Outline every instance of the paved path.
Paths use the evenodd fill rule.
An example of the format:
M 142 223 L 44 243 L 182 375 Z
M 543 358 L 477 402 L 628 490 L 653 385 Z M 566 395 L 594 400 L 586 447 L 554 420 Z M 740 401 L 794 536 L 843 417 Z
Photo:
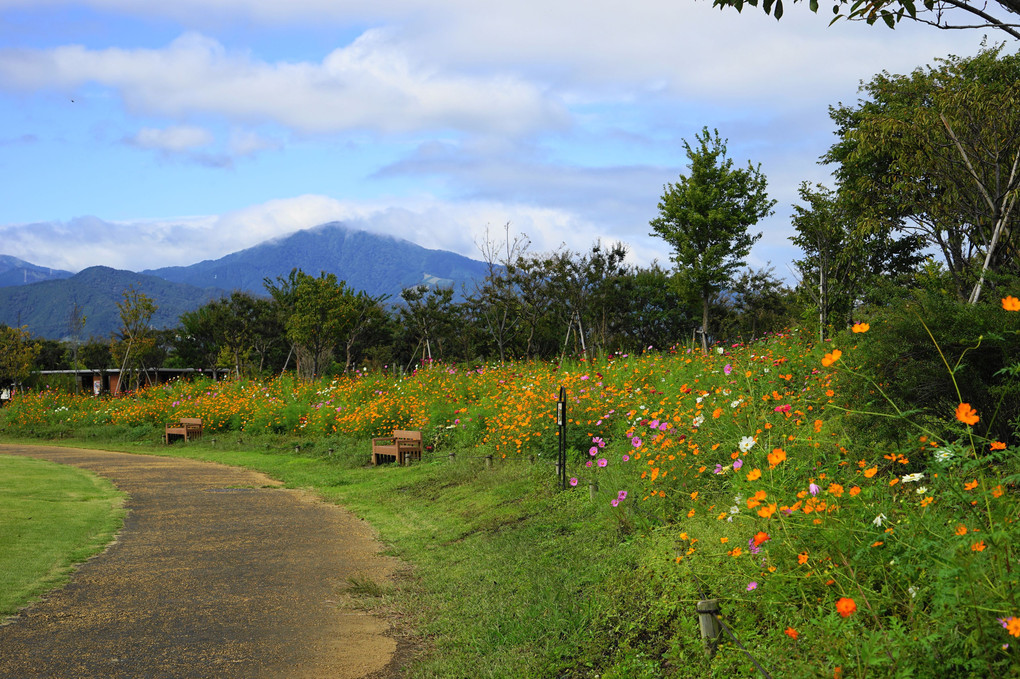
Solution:
M 380 555 L 369 526 L 340 508 L 317 501 L 310 494 L 281 488 L 267 476 L 226 466 L 188 460 L 76 449 L 0 445 L 0 454 L 24 455 L 77 466 L 107 477 L 130 495 L 124 528 L 110 549 L 76 569 L 70 583 L 0 626 L 0 678 L 227 678 L 277 677 L 351 679 L 397 677 L 397 641 L 385 620 L 358 609 L 344 592 L 350 576 L 385 580 L 397 566 L 395 560 Z

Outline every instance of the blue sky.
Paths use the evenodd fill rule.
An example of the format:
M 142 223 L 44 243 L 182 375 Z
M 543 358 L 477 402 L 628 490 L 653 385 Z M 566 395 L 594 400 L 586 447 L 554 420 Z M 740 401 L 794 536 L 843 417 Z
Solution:
M 748 260 L 756 268 L 770 261 L 784 278 L 798 251 L 788 242 L 790 209 L 801 181 L 828 182 L 829 170 L 816 162 L 834 140 L 828 106 L 856 100 L 858 84 L 882 70 L 902 74 L 948 54 L 974 55 L 985 33 L 903 25 L 897 29 L 842 22 L 791 5 L 780 23 L 751 7 L 741 14 L 692 0 L 614 2 L 550 0 L 492 4 L 452 0 L 172 0 L 0 0 L 0 252 L 45 266 L 76 271 L 95 264 L 138 270 L 216 258 L 262 241 L 333 220 L 477 258 L 486 229 L 528 234 L 534 251 L 587 248 L 597 239 L 627 243 L 633 263 L 668 262 L 669 248 L 648 233 L 664 185 L 685 170 L 684 139 L 692 140 L 703 126 L 720 130 L 737 165 L 762 164 L 777 211 L 756 228 L 764 233 Z

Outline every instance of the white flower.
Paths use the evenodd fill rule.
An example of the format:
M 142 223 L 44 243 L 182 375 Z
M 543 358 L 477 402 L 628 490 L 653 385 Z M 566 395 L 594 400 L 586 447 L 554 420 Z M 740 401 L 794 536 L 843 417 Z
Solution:
M 738 446 L 741 452 L 745 453 L 749 452 L 756 442 L 754 438 L 749 436 L 745 436 L 740 439 Z
M 921 486 L 916 489 L 915 493 L 920 495 L 926 493 L 928 489 L 924 486 Z
M 912 598 L 916 597 L 917 591 L 915 587 L 911 586 L 908 587 L 908 592 Z
M 934 456 L 936 460 L 941 463 L 944 463 L 950 460 L 954 456 L 951 450 L 944 448 L 940 448 L 935 452 Z
M 716 350 L 717 354 L 722 355 L 724 352 L 724 348 L 720 347 L 717 347 Z
M 883 514 L 877 515 L 872 522 L 875 526 L 880 527 L 887 521 L 887 517 Z
M 900 479 L 904 483 L 908 483 L 920 481 L 924 478 L 924 473 L 914 473 L 912 474 L 905 475 Z
M 736 408 L 742 403 L 742 399 L 738 399 L 738 400 L 733 401 L 729 404 L 731 408 Z
M 704 421 L 704 416 L 700 415 L 693 420 L 693 427 L 696 428 L 700 427 L 700 426 Z

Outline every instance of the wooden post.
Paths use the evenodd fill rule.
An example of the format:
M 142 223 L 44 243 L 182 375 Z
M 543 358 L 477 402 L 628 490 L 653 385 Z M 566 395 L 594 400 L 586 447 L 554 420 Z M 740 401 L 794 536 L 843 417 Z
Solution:
M 719 611 L 717 598 L 699 601 L 696 606 L 699 618 L 699 624 L 702 638 L 706 654 L 710 657 L 714 656 L 721 630 L 718 620 L 715 618 Z
M 598 491 L 598 484 L 593 480 L 588 483 L 589 488 L 590 498 L 595 501 Z
M 491 468 L 493 464 L 493 457 L 492 455 L 489 455 L 485 456 L 485 464 L 486 468 Z
M 449 453 L 448 457 L 450 462 L 453 462 L 455 458 L 455 452 L 451 450 Z

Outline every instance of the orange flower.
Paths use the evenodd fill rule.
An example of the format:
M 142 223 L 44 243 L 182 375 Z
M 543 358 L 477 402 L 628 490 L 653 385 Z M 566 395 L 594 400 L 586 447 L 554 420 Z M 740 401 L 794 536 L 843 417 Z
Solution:
M 748 473 L 746 477 L 748 481 L 755 481 L 761 477 L 761 472 L 759 468 L 755 468 Z
M 1010 311 L 1020 311 L 1020 299 L 1008 295 L 1002 299 L 1002 306 L 1005 310 Z
M 842 485 L 834 483 L 831 483 L 827 490 L 829 493 L 834 495 L 838 497 L 842 496 L 844 489 Z
M 975 478 L 973 480 L 964 484 L 964 489 L 968 491 L 972 490 L 978 486 L 978 482 Z
M 1020 618 L 1013 616 L 1007 620 L 1006 628 L 1009 634 L 1015 637 L 1020 637 Z
M 798 555 L 798 564 L 803 565 L 808 561 L 809 556 L 807 552 L 803 552 Z
M 742 552 L 742 550 L 740 547 L 736 547 L 728 552 L 728 555 L 734 558 L 736 558 L 740 556 Z
M 866 469 L 863 473 L 866 478 L 870 478 L 874 477 L 877 472 L 877 466 Z
M 795 628 L 789 627 L 783 633 L 795 640 L 799 637 L 799 632 Z
M 777 507 L 777 503 L 771 503 L 764 507 L 758 510 L 757 514 L 764 518 L 769 518 L 776 511 Z
M 963 524 L 959 524 L 954 531 L 955 535 L 960 536 L 966 535 L 968 531 L 967 527 Z
M 723 413 L 723 412 L 722 408 L 717 408 L 713 411 L 712 416 L 713 418 L 718 419 Z
M 996 441 L 991 443 L 990 450 L 995 451 L 1002 450 L 1006 449 L 1006 444 L 1000 441 Z
M 837 349 L 832 352 L 825 354 L 821 362 L 824 367 L 829 367 L 841 357 L 842 353 L 840 350 Z
M 983 551 L 987 548 L 982 539 L 979 542 L 973 543 L 971 547 L 972 551 L 979 552 Z
M 849 491 L 850 496 L 855 496 L 859 494 L 861 492 L 861 488 L 858 486 L 853 486 Z
M 860 322 L 862 323 L 855 323 L 852 327 L 852 333 L 866 333 L 870 329 L 870 325 L 867 323 Z
M 762 531 L 758 531 L 754 536 L 753 541 L 755 546 L 759 546 L 770 539 L 770 536 L 766 533 Z
M 996 485 L 992 490 L 992 492 L 993 496 L 997 498 L 1002 496 L 1004 492 L 1002 486 L 1000 485 Z
M 771 469 L 786 460 L 786 453 L 781 448 L 777 448 L 768 454 L 767 458 Z
M 852 598 L 842 597 L 836 602 L 836 610 L 844 618 L 848 617 L 854 613 L 857 609 L 855 601 Z
M 972 426 L 978 422 L 979 418 L 976 413 L 976 410 L 972 408 L 969 403 L 960 403 L 956 410 L 956 419 L 968 425 Z

